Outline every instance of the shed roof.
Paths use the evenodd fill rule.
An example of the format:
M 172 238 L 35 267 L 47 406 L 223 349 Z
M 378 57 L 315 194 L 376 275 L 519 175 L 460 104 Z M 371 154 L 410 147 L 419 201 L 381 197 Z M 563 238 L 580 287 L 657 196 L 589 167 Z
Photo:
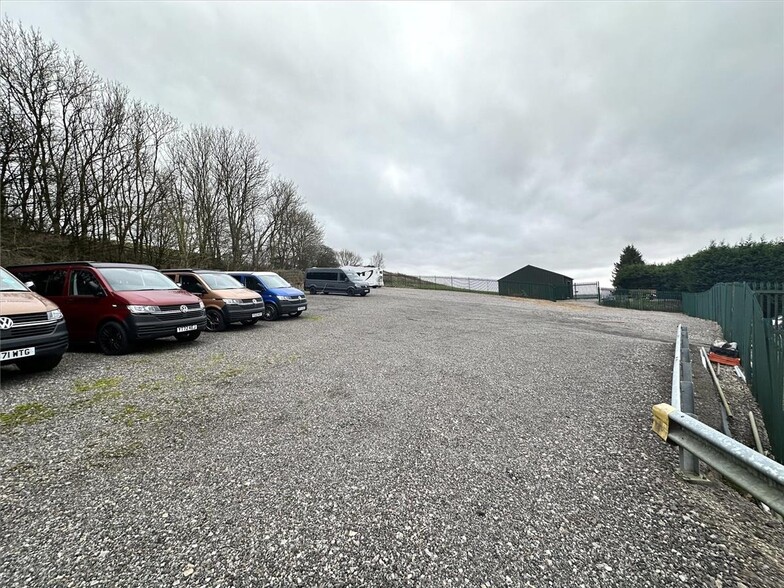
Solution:
M 530 268 L 531 269 L 548 274 L 569 280 L 573 280 L 573 278 L 548 270 L 534 266 L 529 264 L 502 277 L 499 281 L 504 279 L 509 278 L 522 271 Z

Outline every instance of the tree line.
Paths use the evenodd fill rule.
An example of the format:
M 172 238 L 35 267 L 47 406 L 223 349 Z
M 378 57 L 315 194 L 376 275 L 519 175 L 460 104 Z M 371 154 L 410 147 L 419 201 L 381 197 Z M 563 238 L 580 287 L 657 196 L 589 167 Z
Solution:
M 3 18 L 0 27 L 0 224 L 66 237 L 75 256 L 102 250 L 115 261 L 134 261 L 159 265 L 193 265 L 220 268 L 303 268 L 314 265 L 337 265 L 336 253 L 324 244 L 324 231 L 307 207 L 293 180 L 272 176 L 269 164 L 256 139 L 240 130 L 202 126 L 185 127 L 159 107 L 131 97 L 129 90 L 119 83 L 103 80 L 79 58 L 40 36 L 40 32 Z
M 725 282 L 767 282 L 784 283 L 784 240 L 767 241 L 763 238 L 756 242 L 749 237 L 735 245 L 711 242 L 709 246 L 696 253 L 670 263 L 660 264 L 647 264 L 636 247 L 629 245 L 624 249 L 619 260 L 615 265 L 613 275 L 613 286 L 624 289 L 652 289 L 668 291 L 697 292 L 708 290 L 715 284 Z

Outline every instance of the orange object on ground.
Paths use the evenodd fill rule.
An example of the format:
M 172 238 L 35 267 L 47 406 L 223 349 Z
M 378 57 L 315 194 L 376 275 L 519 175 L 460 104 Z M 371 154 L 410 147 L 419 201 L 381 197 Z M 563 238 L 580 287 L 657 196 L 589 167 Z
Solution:
M 733 366 L 740 366 L 740 358 L 734 358 L 721 355 L 710 352 L 708 355 L 709 360 L 716 363 Z

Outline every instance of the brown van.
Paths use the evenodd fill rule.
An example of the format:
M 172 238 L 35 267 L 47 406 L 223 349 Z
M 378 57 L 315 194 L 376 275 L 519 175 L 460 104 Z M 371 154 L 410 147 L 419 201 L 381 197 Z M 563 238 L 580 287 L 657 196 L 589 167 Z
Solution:
M 68 333 L 63 315 L 57 305 L 35 293 L 4 268 L 0 267 L 0 364 L 14 364 L 22 371 L 30 372 L 50 370 L 58 365 L 68 346 Z
M 174 269 L 159 270 L 171 279 L 183 289 L 199 297 L 204 304 L 207 316 L 207 331 L 223 331 L 228 324 L 237 322 L 247 325 L 255 324 L 264 316 L 264 303 L 259 294 L 246 288 L 238 281 L 226 273 L 214 270 Z

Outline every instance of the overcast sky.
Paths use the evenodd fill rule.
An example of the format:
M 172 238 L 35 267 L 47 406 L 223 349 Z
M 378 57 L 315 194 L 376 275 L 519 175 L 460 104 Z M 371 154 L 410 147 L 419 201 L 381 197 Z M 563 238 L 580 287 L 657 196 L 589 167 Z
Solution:
M 784 236 L 784 5 L 780 2 L 437 4 L 302 3 L 22 2 L 2 1 L 2 11 L 77 53 L 103 77 L 125 83 L 134 96 L 160 105 L 184 124 L 229 125 L 254 134 L 276 173 L 293 180 L 325 229 L 327 245 L 354 250 L 367 259 L 378 249 L 385 255 L 387 269 L 427 274 L 498 278 L 528 263 L 575 277 L 609 283 L 612 266 L 627 243 L 635 243 L 647 261 L 669 261 L 697 251 L 714 239 L 735 242 L 747 236 L 775 238 Z

